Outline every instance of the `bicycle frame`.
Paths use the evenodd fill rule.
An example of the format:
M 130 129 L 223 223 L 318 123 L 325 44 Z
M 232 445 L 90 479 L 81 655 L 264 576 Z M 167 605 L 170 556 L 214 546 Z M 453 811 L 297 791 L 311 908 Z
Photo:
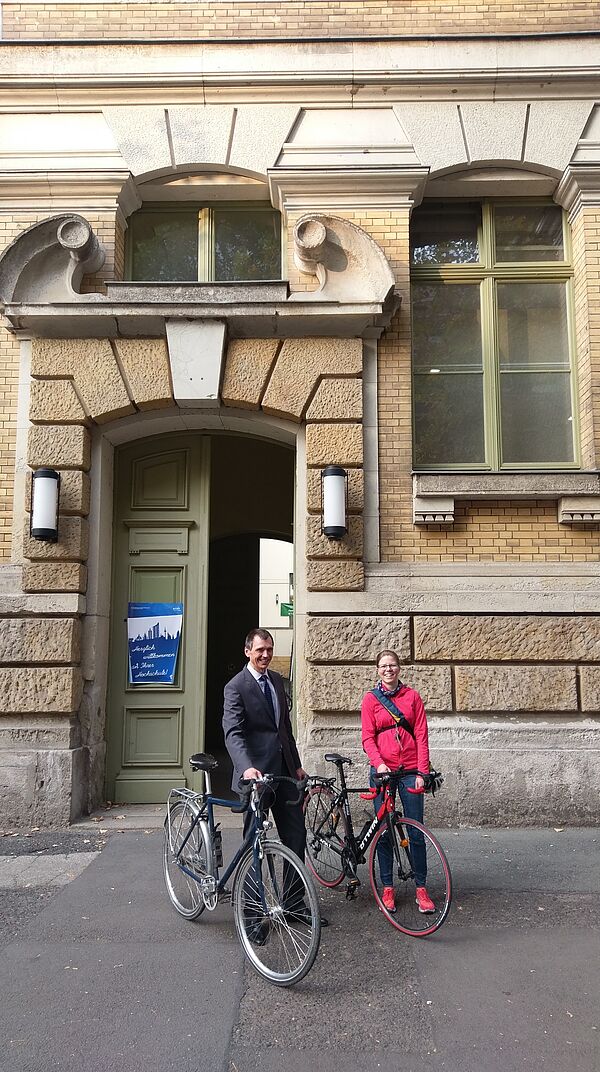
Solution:
M 237 804 L 231 801 L 213 796 L 210 791 L 210 776 L 206 773 L 207 792 L 201 795 L 184 788 L 170 790 L 168 806 L 175 800 L 183 800 L 192 806 L 193 820 L 183 841 L 177 851 L 171 844 L 171 849 L 181 870 L 198 883 L 198 876 L 181 862 L 181 855 L 186 845 L 200 821 L 204 820 L 208 823 L 211 847 L 214 846 L 216 827 L 214 816 L 214 807 L 225 807 L 234 813 L 240 813 L 250 806 L 254 812 L 254 823 L 222 874 L 219 878 L 219 866 L 213 856 L 213 874 L 205 876 L 214 880 L 214 891 L 218 894 L 223 892 L 229 879 L 235 871 L 240 861 L 248 849 L 252 846 L 256 863 L 260 857 L 260 846 L 261 838 L 271 824 L 268 820 L 262 819 L 258 804 L 258 793 L 256 801 L 251 799 L 248 805 L 244 802 Z M 257 871 L 261 899 L 264 908 L 264 895 L 259 868 Z
M 350 794 L 370 794 L 370 799 L 374 799 L 377 794 L 372 787 L 354 788 L 347 786 L 343 766 L 339 767 L 340 784 L 338 788 L 332 779 L 323 779 L 322 784 L 327 785 L 336 792 L 331 808 L 315 832 L 320 833 L 334 808 L 342 808 L 346 823 L 347 835 L 341 848 L 329 842 L 329 848 L 342 858 L 345 850 L 350 850 L 352 866 L 365 862 L 365 856 L 381 825 L 387 821 L 387 816 L 395 810 L 395 796 L 398 783 L 404 772 L 394 772 L 383 788 L 384 796 L 381 805 L 370 824 L 358 840 L 355 834 L 349 799 Z M 319 779 L 315 779 L 315 784 L 319 784 Z

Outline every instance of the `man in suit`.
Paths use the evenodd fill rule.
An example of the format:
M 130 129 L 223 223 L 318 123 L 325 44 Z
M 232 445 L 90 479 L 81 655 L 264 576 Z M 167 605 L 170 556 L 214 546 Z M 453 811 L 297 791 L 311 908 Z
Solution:
M 246 638 L 244 651 L 249 661 L 246 667 L 226 684 L 224 691 L 223 727 L 226 747 L 234 766 L 232 788 L 239 793 L 241 789 L 239 779 L 259 778 L 265 773 L 300 778 L 305 777 L 292 731 L 288 705 L 280 674 L 267 671 L 273 655 L 273 638 L 266 629 L 252 629 Z M 278 832 L 282 841 L 303 860 L 305 848 L 305 825 L 300 803 L 295 807 L 287 802 L 297 797 L 297 790 L 289 783 L 281 783 L 277 788 L 271 808 Z M 252 816 L 247 814 L 244 834 Z
M 240 779 L 261 778 L 263 773 L 288 776 L 297 779 L 305 777 L 292 729 L 288 704 L 281 675 L 268 669 L 273 656 L 274 641 L 266 629 L 254 628 L 247 634 L 244 651 L 249 663 L 227 683 L 224 690 L 223 727 L 226 747 L 234 766 L 232 789 L 241 793 Z M 306 837 L 304 819 L 301 802 L 297 801 L 297 789 L 288 782 L 282 782 L 273 790 L 274 796 L 269 805 L 282 842 L 304 861 Z M 245 816 L 244 836 L 252 822 L 252 814 L 248 811 Z

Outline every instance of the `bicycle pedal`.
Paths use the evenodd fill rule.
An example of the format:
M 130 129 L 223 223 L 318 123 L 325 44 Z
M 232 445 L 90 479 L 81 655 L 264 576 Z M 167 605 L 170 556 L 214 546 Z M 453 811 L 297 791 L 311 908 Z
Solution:
M 354 879 L 349 881 L 346 888 L 346 899 L 350 900 L 355 899 L 357 890 L 360 885 L 360 881 L 358 879 Z

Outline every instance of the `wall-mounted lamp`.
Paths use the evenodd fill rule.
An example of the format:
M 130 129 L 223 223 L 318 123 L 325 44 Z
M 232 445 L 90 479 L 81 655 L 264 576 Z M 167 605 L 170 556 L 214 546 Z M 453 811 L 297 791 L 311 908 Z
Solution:
M 32 473 L 31 494 L 30 533 L 32 538 L 47 542 L 56 543 L 58 539 L 58 525 L 60 482 L 60 474 L 52 468 L 40 468 Z
M 330 539 L 341 539 L 347 532 L 346 514 L 347 492 L 347 471 L 341 467 L 336 465 L 328 465 L 322 471 L 322 533 Z

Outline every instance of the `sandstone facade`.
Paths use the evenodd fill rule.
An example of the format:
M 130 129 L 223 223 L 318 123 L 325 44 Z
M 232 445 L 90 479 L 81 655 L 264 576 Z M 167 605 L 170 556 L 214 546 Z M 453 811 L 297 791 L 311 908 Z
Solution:
M 323 753 L 333 748 L 353 756 L 355 783 L 366 777 L 358 721 L 362 694 L 375 683 L 375 656 L 384 647 L 398 651 L 404 681 L 421 691 L 429 711 L 433 757 L 447 777 L 444 792 L 431 806 L 437 822 L 597 820 L 600 782 L 600 643 L 598 537 L 600 518 L 600 330 L 599 326 L 600 126 L 592 14 L 557 3 L 513 5 L 393 3 L 381 23 L 381 4 L 345 11 L 342 48 L 339 12 L 330 4 L 198 4 L 191 41 L 185 4 L 134 3 L 85 5 L 45 3 L 4 3 L 2 14 L 14 95 L 0 118 L 3 194 L 0 198 L 0 373 L 4 397 L 0 433 L 0 815 L 43 824 L 66 823 L 102 800 L 106 763 L 122 762 L 128 792 L 135 793 L 140 768 L 161 767 L 160 792 L 181 767 L 186 678 L 204 675 L 210 648 L 207 632 L 210 513 L 219 514 L 219 541 L 241 534 L 235 493 L 253 483 L 268 500 L 250 508 L 246 531 L 270 538 L 294 537 L 294 713 L 305 766 L 325 771 Z M 418 204 L 491 203 L 559 205 L 567 238 L 559 275 L 569 290 L 576 457 L 570 463 L 463 465 L 415 468 L 412 351 L 411 219 Z M 124 634 L 115 598 L 146 599 L 153 583 L 164 600 L 201 601 L 185 629 L 197 639 L 198 661 L 176 684 L 144 702 L 126 691 L 111 714 L 107 691 L 127 670 L 118 660 Z M 208 250 L 219 211 L 236 204 L 246 211 L 261 205 L 282 213 L 282 279 L 214 279 Z M 132 218 L 140 208 L 198 214 L 198 279 L 132 279 Z M 197 444 L 229 437 L 295 449 L 295 486 L 286 518 L 267 462 L 257 475 L 243 456 L 206 490 L 211 461 Z M 61 476 L 58 542 L 37 541 L 29 533 L 32 470 L 52 466 Z M 335 541 L 322 533 L 322 471 L 329 464 L 347 472 L 347 533 Z M 130 494 L 123 491 L 118 452 L 143 444 Z M 540 280 L 554 280 L 556 263 L 537 248 Z M 520 282 L 524 264 L 500 264 L 501 283 Z M 151 725 L 162 750 L 162 767 L 144 735 Z M 117 566 L 126 560 L 128 580 L 117 593 Z M 423 70 L 421 37 L 427 36 L 430 70 Z M 35 108 L 19 83 L 35 81 Z M 467 284 L 478 262 L 470 259 L 460 268 Z M 116 741 L 110 716 L 124 732 Z M 469 90 L 477 71 L 477 101 Z

